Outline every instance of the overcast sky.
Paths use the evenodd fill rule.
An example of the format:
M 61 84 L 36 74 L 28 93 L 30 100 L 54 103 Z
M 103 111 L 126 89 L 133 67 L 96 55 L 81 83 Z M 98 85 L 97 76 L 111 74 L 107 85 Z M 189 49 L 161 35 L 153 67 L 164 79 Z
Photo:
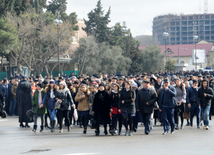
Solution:
M 170 13 L 177 14 L 187 14 L 204 13 L 204 0 L 101 0 L 102 4 L 105 11 L 107 11 L 110 6 L 111 8 L 111 26 L 118 22 L 122 23 L 123 21 L 127 21 L 127 27 L 131 29 L 133 36 L 142 35 L 152 35 L 152 22 L 153 18 L 159 15 L 162 15 Z M 87 19 L 87 14 L 93 9 L 94 9 L 97 3 L 97 0 L 67 0 L 68 3 L 67 8 L 67 13 L 76 12 L 78 16 L 78 19 L 83 19 L 83 18 Z M 208 0 L 208 13 L 212 13 L 212 6 L 214 6 L 214 0 Z M 201 8 L 201 12 L 200 9 L 198 9 Z

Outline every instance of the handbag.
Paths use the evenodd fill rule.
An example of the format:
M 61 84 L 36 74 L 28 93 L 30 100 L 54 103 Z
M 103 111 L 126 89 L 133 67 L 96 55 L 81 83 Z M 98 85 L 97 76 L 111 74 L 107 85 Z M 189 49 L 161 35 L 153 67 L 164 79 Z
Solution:
M 57 101 L 54 108 L 55 110 L 59 110 L 61 107 L 61 102 L 60 104 L 58 99 Z
M 33 119 L 34 114 L 33 109 L 29 109 L 26 113 L 26 116 L 30 118 L 31 119 Z
M 78 116 L 77 111 L 78 110 L 74 109 L 74 112 L 73 115 L 76 122 L 78 120 Z

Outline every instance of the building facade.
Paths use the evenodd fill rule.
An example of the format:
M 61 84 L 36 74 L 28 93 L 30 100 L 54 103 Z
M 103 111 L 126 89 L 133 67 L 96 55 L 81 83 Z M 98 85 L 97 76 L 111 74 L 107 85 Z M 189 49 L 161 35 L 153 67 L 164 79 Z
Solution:
M 167 14 L 169 15 L 158 16 L 153 19 L 153 35 L 154 39 L 158 39 L 158 40 L 162 45 L 165 44 L 171 45 L 176 44 L 195 44 L 194 35 L 198 36 L 197 42 L 204 40 L 210 43 L 214 43 L 214 14 L 201 14 L 183 15 L 179 15 Z M 169 36 L 165 38 L 163 35 L 163 32 L 168 32 Z

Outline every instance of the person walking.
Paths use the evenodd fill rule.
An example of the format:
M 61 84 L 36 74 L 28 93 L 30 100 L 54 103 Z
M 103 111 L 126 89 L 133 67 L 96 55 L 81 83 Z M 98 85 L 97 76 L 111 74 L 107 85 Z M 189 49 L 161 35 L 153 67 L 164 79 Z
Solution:
M 113 90 L 112 91 L 110 95 L 111 104 L 112 118 L 112 126 L 110 132 L 113 136 L 114 135 L 118 133 L 119 136 L 121 134 L 122 126 L 122 118 L 121 111 L 119 114 L 118 109 L 118 107 L 120 99 L 120 88 L 119 84 L 115 83 L 112 83 Z M 119 121 L 119 129 L 117 133 L 117 124 Z
M 178 130 L 179 128 L 179 115 L 181 119 L 181 125 L 180 129 L 183 129 L 184 113 L 184 106 L 186 103 L 186 91 L 185 86 L 181 81 L 180 79 L 176 79 L 175 82 L 176 95 L 175 98 L 174 98 L 177 103 L 178 106 L 175 107 L 175 114 L 174 112 L 175 120 L 175 129 Z
M 188 106 L 190 109 L 190 126 L 193 127 L 193 119 L 195 115 L 197 118 L 197 128 L 200 128 L 200 123 L 201 111 L 201 107 L 198 103 L 197 101 L 198 87 L 197 89 L 198 85 L 198 81 L 197 80 L 193 80 L 193 82 L 192 86 L 188 89 L 187 94 L 186 101 L 187 99 Z
M 13 86 L 12 84 L 12 88 L 11 92 L 13 96 L 13 102 L 12 111 L 12 115 L 15 116 L 16 114 L 16 106 L 17 106 L 16 102 L 17 104 L 16 97 L 17 99 L 16 90 L 18 86 L 19 80 L 16 79 L 14 82 Z
M 47 106 L 46 106 L 49 113 L 51 124 L 51 132 L 54 132 L 55 130 L 56 118 L 57 110 L 55 110 L 56 101 L 55 96 L 58 89 L 58 86 L 56 85 L 54 80 L 50 80 L 48 87 L 46 91 L 47 91 L 45 95 L 44 96 L 42 103 L 44 105 L 47 100 Z
M 68 126 L 68 132 L 70 132 L 70 125 L 69 112 L 71 109 L 71 105 L 75 110 L 75 107 L 72 97 L 68 88 L 67 87 L 65 82 L 63 81 L 62 80 L 59 84 L 59 88 L 56 93 L 55 97 L 57 101 L 60 105 L 60 107 L 57 112 L 58 118 L 58 120 L 60 131 L 58 132 L 62 133 L 63 131 L 62 126 L 63 120 L 63 118 L 64 116 L 66 120 L 67 118 Z
M 198 100 L 197 101 L 199 106 L 201 106 L 202 111 L 204 119 L 204 128 L 207 130 L 209 130 L 209 118 L 210 112 L 211 100 L 212 100 L 214 96 L 213 89 L 209 87 L 209 83 L 207 79 L 204 79 L 202 82 L 201 88 L 199 88 L 197 95 Z
M 150 81 L 151 80 L 147 79 L 143 81 L 143 89 L 139 90 L 137 97 L 136 105 L 137 111 L 140 111 L 142 115 L 143 121 L 145 128 L 145 134 L 147 135 L 149 134 L 151 130 L 150 126 L 151 122 L 151 114 L 153 113 L 153 109 L 154 105 L 157 100 L 157 95 L 155 89 L 154 90 L 151 86 L 150 88 Z
M 174 87 L 170 85 L 170 83 L 169 79 L 164 79 L 164 88 L 162 88 L 160 93 L 159 100 L 159 111 L 162 112 L 163 120 L 163 125 L 164 131 L 163 135 L 164 135 L 168 134 L 169 130 L 169 123 L 171 126 L 171 134 L 173 134 L 175 129 L 174 112 L 175 108 L 177 105 L 174 99 L 174 98 L 176 95 L 176 91 Z
M 45 115 L 47 112 L 46 106 L 46 102 L 44 103 L 42 102 L 45 94 L 43 87 L 44 86 L 40 83 L 37 84 L 37 89 L 34 94 L 32 101 L 32 103 L 34 114 L 34 123 L 33 130 L 31 131 L 36 132 L 37 128 L 37 121 L 38 117 L 41 117 L 41 121 L 40 132 L 42 132 L 44 128 L 44 123 Z
M 96 123 L 96 132 L 95 130 L 96 136 L 99 136 L 100 132 L 100 124 L 103 124 L 104 128 L 104 132 L 106 136 L 108 134 L 107 129 L 107 124 L 109 123 L 110 117 L 110 98 L 108 94 L 105 90 L 105 86 L 104 83 L 101 83 L 99 86 L 99 90 L 95 95 L 93 104 L 92 111 L 93 112 Z
M 78 112 L 80 123 L 82 123 L 84 128 L 84 129 L 83 133 L 86 134 L 87 132 L 89 110 L 89 95 L 90 93 L 88 89 L 88 85 L 87 85 L 83 83 L 80 86 L 79 92 L 77 94 L 75 98 L 75 101 L 78 102 Z
M 125 89 L 124 89 L 121 91 L 120 100 L 118 107 L 119 110 L 118 111 L 119 113 L 122 112 L 123 121 L 124 127 L 125 125 L 126 131 L 125 136 L 133 136 L 133 117 L 135 116 L 136 112 L 135 106 L 135 102 L 134 102 L 136 97 L 135 92 L 132 88 L 131 85 L 132 84 L 128 81 L 126 81 L 125 84 Z
M 31 84 L 27 81 L 25 76 L 22 76 L 21 81 L 18 86 L 16 90 L 17 99 L 18 109 L 19 118 L 20 126 L 21 127 L 23 128 L 24 127 L 28 128 L 31 127 L 27 124 L 34 121 L 33 120 L 26 116 L 26 112 L 31 109 L 32 109 L 32 93 Z M 25 127 L 23 124 L 25 121 Z

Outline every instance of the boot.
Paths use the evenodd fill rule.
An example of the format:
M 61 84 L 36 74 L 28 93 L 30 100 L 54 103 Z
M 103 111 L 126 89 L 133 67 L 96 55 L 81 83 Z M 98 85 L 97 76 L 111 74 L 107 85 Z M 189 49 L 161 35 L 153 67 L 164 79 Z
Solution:
M 40 132 L 42 132 L 44 128 L 45 127 L 41 126 Z
M 37 129 L 37 125 L 34 125 L 33 128 L 32 132 L 33 131 L 35 133 Z
M 24 128 L 25 127 L 21 121 L 20 126 L 22 128 Z
M 25 125 L 25 128 L 30 128 L 30 127 L 27 122 Z
M 55 129 L 55 121 L 51 121 L 51 132 L 54 132 L 55 131 L 54 127 Z

